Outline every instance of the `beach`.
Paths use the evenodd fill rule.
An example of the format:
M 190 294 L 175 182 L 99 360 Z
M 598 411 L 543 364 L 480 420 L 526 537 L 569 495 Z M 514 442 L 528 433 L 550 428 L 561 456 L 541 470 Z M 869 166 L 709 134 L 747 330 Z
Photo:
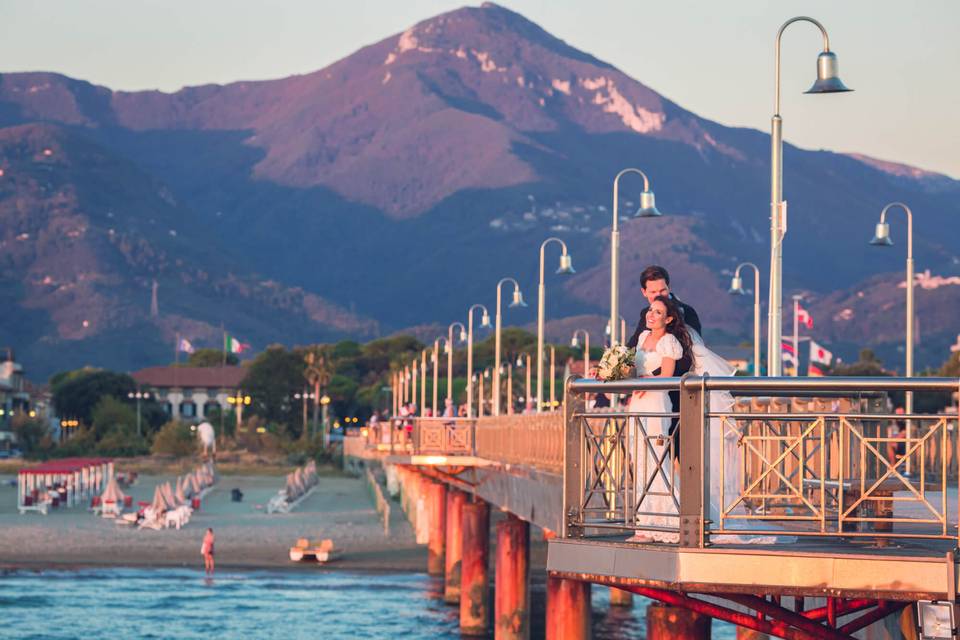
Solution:
M 302 568 L 312 570 L 325 569 L 312 562 L 292 563 L 287 553 L 298 538 L 332 539 L 343 557 L 327 567 L 334 569 L 403 571 L 422 571 L 426 565 L 426 549 L 415 544 L 414 532 L 397 504 L 392 512 L 389 538 L 385 537 L 382 520 L 376 512 L 364 479 L 323 473 L 315 489 L 290 514 L 266 514 L 266 502 L 284 485 L 283 475 L 222 475 L 183 529 L 148 530 L 118 525 L 111 518 L 102 518 L 81 507 L 53 509 L 46 516 L 35 513 L 20 515 L 16 509 L 15 475 L 0 475 L 0 568 L 37 568 L 89 566 L 164 567 L 202 567 L 200 551 L 202 536 L 208 526 L 215 531 L 217 568 L 245 569 Z M 122 489 L 137 501 L 149 501 L 158 483 L 175 480 L 173 475 L 141 475 L 135 485 Z M 231 489 L 243 491 L 243 501 L 231 502 Z

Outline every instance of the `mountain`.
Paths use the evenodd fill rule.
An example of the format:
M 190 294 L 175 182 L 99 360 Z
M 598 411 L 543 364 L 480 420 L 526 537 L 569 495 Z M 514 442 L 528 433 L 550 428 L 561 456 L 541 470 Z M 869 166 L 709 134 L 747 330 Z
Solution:
M 714 341 L 738 341 L 750 336 L 750 305 L 725 295 L 730 272 L 741 260 L 768 263 L 769 136 L 759 131 L 721 126 L 687 110 L 610 65 L 574 48 L 513 11 L 489 3 L 442 14 L 369 46 L 317 72 L 282 79 L 185 88 L 176 92 L 119 92 L 52 73 L 0 74 L 0 126 L 13 145 L 36 122 L 98 149 L 129 169 L 114 181 L 94 180 L 81 171 L 65 175 L 66 185 L 107 207 L 136 193 L 142 200 L 123 209 L 150 243 L 167 242 L 152 210 L 165 193 L 179 243 L 163 245 L 171 266 L 160 286 L 161 320 L 176 305 L 190 269 L 245 278 L 297 293 L 287 300 L 291 314 L 257 304 L 237 306 L 255 344 L 320 339 L 334 334 L 364 337 L 463 317 L 472 303 L 491 304 L 497 279 L 514 275 L 534 298 L 540 241 L 553 234 L 566 240 L 579 273 L 566 281 L 548 276 L 548 317 L 603 315 L 608 304 L 610 198 L 612 177 L 626 165 L 647 170 L 664 219 L 622 220 L 622 308 L 632 324 L 642 305 L 635 280 L 644 265 L 657 260 L 672 270 L 676 292 L 700 309 Z M 903 199 L 915 209 L 918 268 L 950 275 L 956 272 L 960 240 L 941 231 L 957 223 L 960 181 L 860 155 L 804 150 L 786 145 L 783 170 L 792 219 L 784 253 L 785 288 L 821 296 L 870 284 L 870 277 L 897 269 L 897 263 L 864 243 L 884 203 Z M 141 276 L 138 289 L 112 289 L 107 308 L 149 310 L 148 276 Z M 178 318 L 217 327 L 223 302 L 199 296 Z M 47 334 L 4 319 L 1 334 L 16 345 L 38 343 Z M 54 310 L 36 306 L 39 293 L 26 289 L 16 304 L 48 322 Z M 305 324 L 289 321 L 300 304 L 300 296 L 328 315 Z M 107 273 L 126 281 L 131 277 L 107 258 L 108 243 L 90 247 Z M 641 186 L 629 178 L 621 186 L 621 211 L 628 212 Z M 26 186 L 0 187 L 0 207 L 11 207 Z M 536 312 L 504 312 L 507 323 L 528 324 Z M 161 331 L 156 327 L 136 334 L 160 346 Z M 145 364 L 145 353 L 122 356 L 129 366 Z M 925 304 L 939 308 L 951 302 L 939 294 Z M 947 331 L 926 336 L 946 345 Z

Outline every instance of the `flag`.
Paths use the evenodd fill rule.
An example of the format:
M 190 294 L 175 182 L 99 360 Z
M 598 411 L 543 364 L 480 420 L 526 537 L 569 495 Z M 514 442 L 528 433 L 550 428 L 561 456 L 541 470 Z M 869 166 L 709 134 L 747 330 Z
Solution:
M 177 351 L 191 354 L 194 353 L 195 349 L 191 342 L 185 338 L 180 338 L 177 345 Z
M 225 333 L 225 351 L 228 353 L 241 353 L 250 348 L 250 344 L 242 343 L 236 338 Z
M 804 325 L 808 329 L 813 329 L 814 325 L 812 317 L 808 311 L 801 307 L 798 302 L 797 307 L 797 317 L 798 323 Z
M 808 376 L 824 376 L 826 371 L 833 359 L 833 354 L 829 351 L 811 339 L 810 342 L 810 352 L 808 368 Z
M 784 367 L 784 373 L 788 373 L 788 375 L 793 375 L 797 368 L 797 362 L 796 351 L 791 343 L 783 340 L 781 347 L 781 357 Z

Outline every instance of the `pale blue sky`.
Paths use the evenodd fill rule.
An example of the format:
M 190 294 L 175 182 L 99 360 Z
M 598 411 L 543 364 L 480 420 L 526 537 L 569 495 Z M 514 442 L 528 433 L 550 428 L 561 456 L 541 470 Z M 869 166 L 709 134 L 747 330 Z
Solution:
M 569 43 L 611 63 L 686 108 L 721 123 L 768 130 L 773 98 L 773 46 L 776 30 L 785 19 L 803 13 L 824 22 L 841 63 L 841 76 L 856 93 L 836 96 L 801 96 L 813 81 L 820 37 L 812 25 L 796 24 L 785 35 L 783 116 L 786 139 L 804 147 L 859 152 L 960 177 L 958 109 L 960 105 L 960 3 L 956 0 L 743 0 L 659 1 L 513 0 L 501 4 L 521 13 Z M 175 89 L 187 85 L 271 78 L 314 71 L 358 49 L 464 3 L 439 0 L 284 1 L 231 0 L 0 0 L 0 71 L 52 70 L 116 89 Z

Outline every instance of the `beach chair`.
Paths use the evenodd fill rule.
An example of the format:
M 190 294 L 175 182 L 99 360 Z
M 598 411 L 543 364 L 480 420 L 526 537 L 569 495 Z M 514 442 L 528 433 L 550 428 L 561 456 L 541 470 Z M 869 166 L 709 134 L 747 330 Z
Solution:
M 298 562 L 311 559 L 322 564 L 338 559 L 341 554 L 335 547 L 332 539 L 324 539 L 317 542 L 311 542 L 306 538 L 300 538 L 293 547 L 290 548 L 289 555 L 291 561 Z
M 114 500 L 104 500 L 101 504 L 100 513 L 101 517 L 108 518 L 115 518 L 121 515 L 122 509 L 118 503 Z

